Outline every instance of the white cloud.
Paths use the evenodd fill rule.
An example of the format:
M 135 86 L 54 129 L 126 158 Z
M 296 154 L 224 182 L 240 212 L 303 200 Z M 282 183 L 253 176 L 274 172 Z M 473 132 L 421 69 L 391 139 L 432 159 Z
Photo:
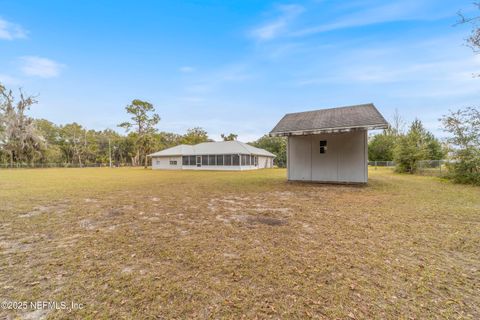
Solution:
M 283 5 L 278 7 L 278 9 L 281 13 L 279 17 L 267 23 L 252 30 L 250 33 L 251 36 L 261 41 L 270 40 L 279 36 L 287 30 L 289 24 L 304 11 L 303 7 L 299 5 L 291 4 L 293 5 Z
M 64 65 L 50 59 L 34 56 L 27 56 L 20 58 L 23 64 L 21 69 L 24 74 L 28 76 L 34 76 L 44 78 L 51 78 L 59 76 L 60 72 L 64 67 Z
M 0 18 L 0 39 L 7 40 L 11 40 L 19 38 L 26 38 L 27 34 L 27 32 L 20 26 Z
M 400 2 L 391 2 L 387 4 L 382 3 L 376 6 L 371 6 L 353 13 L 345 15 L 332 22 L 326 23 L 311 27 L 307 27 L 303 29 L 292 32 L 291 36 L 302 36 L 341 29 L 365 26 L 382 23 L 407 20 L 423 19 L 427 18 L 423 15 L 423 8 L 425 7 L 425 3 L 421 1 L 402 1 Z M 436 16 L 431 16 L 427 19 L 432 19 Z
M 327 5 L 322 1 L 316 4 L 310 5 L 306 8 L 295 4 L 279 6 L 276 10 L 281 12 L 278 17 L 254 29 L 249 34 L 257 40 L 271 40 L 280 37 L 300 37 L 342 29 L 360 27 L 383 23 L 399 21 L 422 20 L 434 20 L 454 15 L 455 10 L 448 6 L 438 6 L 436 1 L 428 0 L 392 0 L 387 2 L 382 0 L 370 0 L 348 3 L 347 5 L 343 4 Z M 291 25 L 298 16 L 305 12 L 305 15 L 298 22 L 294 29 Z
M 190 73 L 195 71 L 196 69 L 194 67 L 188 66 L 183 66 L 179 68 L 179 71 L 183 73 Z

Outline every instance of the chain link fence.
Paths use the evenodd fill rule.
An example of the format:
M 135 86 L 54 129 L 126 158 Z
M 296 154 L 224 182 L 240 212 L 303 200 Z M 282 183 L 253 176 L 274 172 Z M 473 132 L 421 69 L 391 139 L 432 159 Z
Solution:
M 443 176 L 447 174 L 448 172 L 448 164 L 453 162 L 450 160 L 423 160 L 417 162 L 417 174 L 423 175 L 436 176 Z
M 368 164 L 369 166 L 380 167 L 395 167 L 395 165 L 396 165 L 394 161 L 369 161 Z
M 416 165 L 417 169 L 416 170 L 416 174 L 422 175 L 437 176 L 445 176 L 448 172 L 448 164 L 454 162 L 451 160 L 423 160 L 421 161 L 417 161 Z M 397 164 L 393 161 L 369 161 L 369 166 L 375 167 L 387 167 L 394 168 Z
M 58 163 L 33 163 L 35 164 L 27 163 L 12 163 L 14 164 L 6 163 L 0 163 L 0 169 L 4 169 L 37 168 L 76 168 L 99 167 L 109 167 L 109 163 L 91 163 L 84 164 Z M 112 164 L 112 167 L 131 167 L 131 164 Z

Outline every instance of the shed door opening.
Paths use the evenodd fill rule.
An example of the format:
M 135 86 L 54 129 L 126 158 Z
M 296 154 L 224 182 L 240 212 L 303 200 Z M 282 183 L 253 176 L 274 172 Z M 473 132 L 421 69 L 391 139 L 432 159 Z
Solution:
M 202 157 L 201 156 L 197 156 L 196 159 L 196 163 L 197 167 L 201 167 L 202 159 Z

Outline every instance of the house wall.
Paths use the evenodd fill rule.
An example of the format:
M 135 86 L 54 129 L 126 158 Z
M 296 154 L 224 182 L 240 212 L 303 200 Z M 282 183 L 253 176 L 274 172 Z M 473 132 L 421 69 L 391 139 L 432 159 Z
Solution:
M 209 166 L 204 165 L 199 167 L 195 166 L 182 166 L 183 171 L 184 170 L 198 170 L 209 171 L 213 171 L 217 170 L 218 171 L 233 171 L 250 170 L 249 166 L 219 166 L 207 165 Z
M 270 157 L 258 156 L 258 167 L 253 165 L 247 166 L 219 166 L 203 165 L 199 167 L 195 166 L 182 166 L 182 156 L 171 157 L 152 157 L 152 169 L 182 170 L 215 170 L 230 171 L 253 170 L 265 168 L 273 168 L 273 158 Z M 177 165 L 171 165 L 169 161 L 177 161 Z
M 182 157 L 180 156 L 175 156 L 169 157 L 171 156 L 167 157 L 152 157 L 152 169 L 163 169 L 174 170 L 178 170 L 182 169 Z M 170 161 L 176 161 L 177 163 L 176 165 L 172 165 L 171 166 Z
M 272 168 L 273 166 L 273 159 L 272 157 L 258 156 L 258 169 L 268 168 Z
M 366 183 L 368 180 L 368 162 L 367 131 L 356 131 L 345 133 L 337 133 L 302 136 L 289 136 L 288 141 L 287 155 L 288 161 L 288 180 L 348 183 Z M 325 154 L 320 154 L 320 140 L 327 140 L 327 146 Z

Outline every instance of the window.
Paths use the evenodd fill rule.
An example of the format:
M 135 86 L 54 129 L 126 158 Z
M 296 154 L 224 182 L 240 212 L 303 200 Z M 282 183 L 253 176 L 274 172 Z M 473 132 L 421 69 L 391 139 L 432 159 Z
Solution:
M 196 157 L 194 156 L 189 156 L 189 165 L 191 166 L 195 166 L 196 164 Z
M 249 165 L 249 166 L 252 164 L 251 157 L 252 159 L 251 155 L 247 155 L 247 165 Z
M 214 155 L 209 155 L 208 157 L 209 159 L 209 163 L 207 164 L 212 165 L 216 165 L 216 156 Z
M 208 157 L 207 155 L 203 155 L 202 158 L 202 165 L 208 165 Z
M 156 160 L 156 165 L 160 165 L 161 161 L 160 163 L 160 160 Z
M 254 156 L 254 166 L 258 166 L 258 156 Z
M 241 155 L 241 164 L 242 166 L 246 165 L 246 155 Z
M 177 161 L 175 160 L 171 160 L 169 161 L 170 165 L 175 165 L 176 166 L 177 165 Z
M 232 155 L 225 155 L 224 158 L 224 165 L 227 166 L 231 166 L 232 164 Z
M 224 163 L 223 159 L 223 155 L 217 155 L 216 157 L 216 161 L 217 165 L 222 166 L 223 166 L 223 161 Z
M 188 156 L 182 156 L 182 165 L 189 165 L 189 160 Z
M 327 141 L 325 140 L 321 140 L 320 143 L 320 154 L 322 154 L 326 153 L 327 149 Z
M 240 156 L 236 154 L 235 154 L 233 155 L 232 156 L 232 165 L 237 166 L 240 164 Z

